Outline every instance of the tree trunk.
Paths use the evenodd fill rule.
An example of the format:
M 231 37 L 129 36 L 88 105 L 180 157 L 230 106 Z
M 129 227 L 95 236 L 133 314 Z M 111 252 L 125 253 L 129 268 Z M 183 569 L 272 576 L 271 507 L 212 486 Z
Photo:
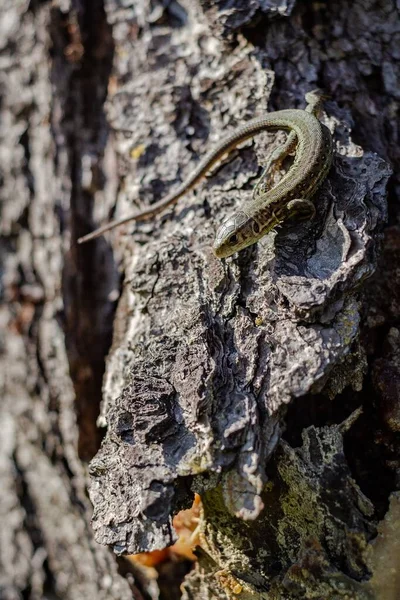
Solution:
M 171 563 L 172 581 L 163 587 L 160 566 L 158 588 L 150 573 L 121 556 L 165 548 L 177 539 L 171 520 L 180 509 L 190 507 L 195 491 L 202 497 L 202 512 L 195 536 L 198 559 L 182 584 L 183 599 L 239 598 L 243 599 L 350 598 L 394 600 L 398 597 L 396 546 L 398 524 L 400 348 L 398 322 L 398 177 L 388 178 L 398 164 L 399 53 L 400 19 L 393 0 L 325 3 L 223 0 L 101 0 L 3 1 L 0 13 L 2 75 L 0 114 L 3 289 L 1 361 L 3 404 L 0 598 L 177 598 L 183 570 Z M 335 155 L 331 172 L 315 198 L 317 217 L 304 223 L 294 219 L 233 258 L 218 260 L 212 253 L 213 237 L 220 222 L 247 201 L 269 153 L 285 140 L 284 132 L 259 135 L 221 163 L 211 176 L 159 218 L 127 227 L 80 247 L 75 240 L 99 224 L 160 199 L 188 176 L 200 157 L 233 128 L 268 111 L 305 106 L 304 93 L 319 86 L 329 95 L 321 119 L 334 135 Z

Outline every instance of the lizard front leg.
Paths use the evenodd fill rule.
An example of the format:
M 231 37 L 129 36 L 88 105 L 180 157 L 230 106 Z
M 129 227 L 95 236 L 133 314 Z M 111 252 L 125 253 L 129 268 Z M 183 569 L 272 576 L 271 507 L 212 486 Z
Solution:
M 283 161 L 286 157 L 294 152 L 297 144 L 297 136 L 295 132 L 291 130 L 284 144 L 276 149 L 271 153 L 259 179 L 253 191 L 252 198 L 254 200 L 268 191 L 272 173 L 278 171 Z
M 316 213 L 316 209 L 312 201 L 307 199 L 301 198 L 299 199 L 294 199 L 289 202 L 288 203 L 286 208 L 287 212 L 287 218 L 295 217 L 301 220 L 309 220 L 313 219 Z

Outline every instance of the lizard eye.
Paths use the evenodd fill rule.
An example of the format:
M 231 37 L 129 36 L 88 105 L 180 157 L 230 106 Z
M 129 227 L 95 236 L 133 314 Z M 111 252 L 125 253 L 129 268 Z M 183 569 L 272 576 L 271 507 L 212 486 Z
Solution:
M 234 235 L 231 235 L 228 241 L 230 245 L 236 244 L 238 239 L 236 234 L 232 234 Z
M 258 234 L 260 230 L 260 228 L 257 222 L 254 222 L 253 225 L 253 229 L 254 233 Z

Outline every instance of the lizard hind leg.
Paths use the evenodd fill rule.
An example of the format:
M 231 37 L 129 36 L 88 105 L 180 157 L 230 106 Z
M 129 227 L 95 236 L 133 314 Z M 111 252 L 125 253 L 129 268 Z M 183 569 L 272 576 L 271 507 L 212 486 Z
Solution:
M 275 149 L 270 155 L 266 164 L 263 169 L 262 173 L 253 191 L 252 198 L 255 199 L 264 194 L 268 191 L 270 182 L 271 180 L 272 172 L 276 172 L 280 167 L 284 159 L 289 155 L 292 155 L 297 145 L 297 136 L 295 132 L 291 130 L 284 144 Z
M 321 115 L 323 104 L 324 101 L 329 99 L 329 96 L 323 92 L 319 89 L 315 89 L 305 94 L 305 99 L 307 103 L 305 110 L 310 113 L 317 117 Z

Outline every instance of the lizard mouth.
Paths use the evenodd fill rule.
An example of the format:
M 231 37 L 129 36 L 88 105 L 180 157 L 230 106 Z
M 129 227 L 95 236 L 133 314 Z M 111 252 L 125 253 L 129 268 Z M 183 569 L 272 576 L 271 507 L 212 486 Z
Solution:
M 236 250 L 232 250 L 228 248 L 224 248 L 223 246 L 219 246 L 216 244 L 214 244 L 213 249 L 215 256 L 220 259 L 228 257 L 236 252 Z

